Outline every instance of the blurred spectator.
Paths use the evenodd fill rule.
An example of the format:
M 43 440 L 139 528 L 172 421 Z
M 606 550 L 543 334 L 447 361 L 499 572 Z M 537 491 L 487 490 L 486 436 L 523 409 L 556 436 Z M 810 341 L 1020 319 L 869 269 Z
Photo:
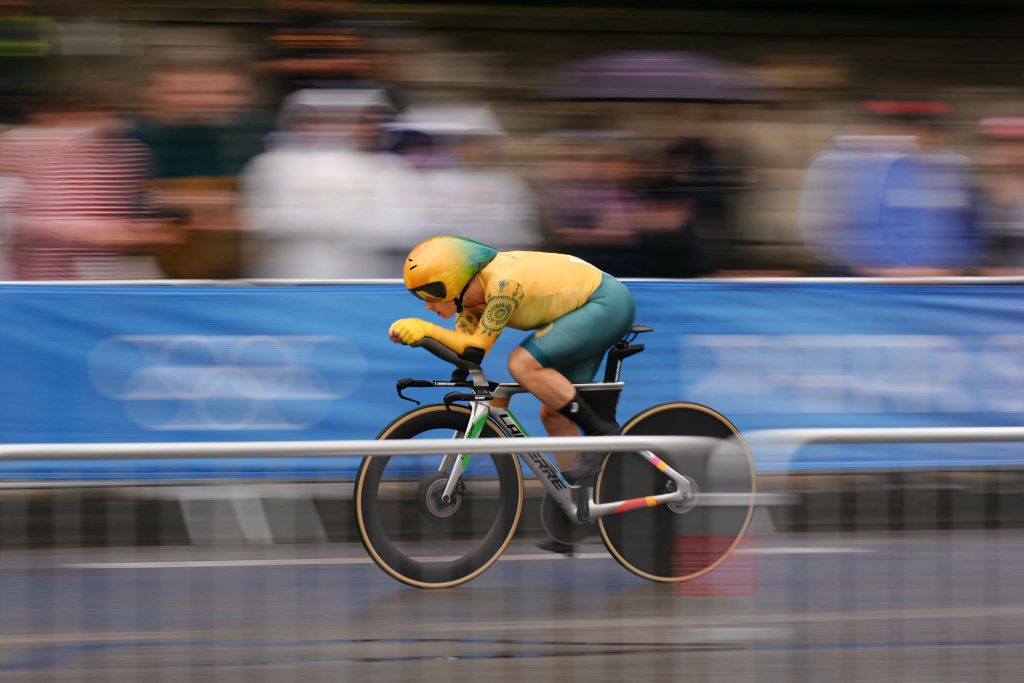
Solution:
M 133 134 L 150 149 L 154 159 L 157 197 L 163 208 L 181 217 L 187 230 L 187 239 L 160 252 L 160 264 L 167 277 L 188 279 L 227 278 L 237 277 L 241 271 L 240 240 L 239 231 L 245 229 L 238 211 L 236 185 L 237 177 L 246 163 L 263 149 L 264 139 L 271 127 L 254 109 L 254 86 L 244 67 L 234 62 L 217 61 L 210 63 L 163 63 L 152 70 L 145 93 L 145 111 L 134 127 Z
M 547 136 L 547 157 L 541 172 L 540 184 L 548 236 L 554 249 L 575 255 L 616 276 L 640 275 L 644 268 L 637 251 L 641 243 L 641 235 L 637 228 L 643 209 L 643 198 L 638 189 L 636 162 L 626 152 L 620 134 L 613 132 L 566 131 Z
M 738 181 L 728 174 L 718 155 L 706 141 L 694 137 L 675 141 L 663 154 L 659 167 L 642 188 L 645 209 L 640 220 L 635 225 L 641 232 L 642 272 L 644 276 L 673 278 L 702 276 L 726 267 L 734 240 L 731 201 L 738 188 Z
M 5 176 L 9 195 L 16 190 L 9 250 L 14 279 L 109 279 L 160 276 L 151 257 L 145 255 L 147 246 L 175 241 L 177 235 L 152 207 L 147 191 L 149 159 L 145 148 L 125 136 L 122 122 L 107 106 L 101 86 L 91 79 L 87 87 L 61 87 L 31 108 L 29 122 L 0 136 L 0 176 Z
M 269 150 L 255 158 L 244 173 L 244 204 L 253 229 L 246 250 L 248 276 L 268 278 L 331 278 L 394 277 L 399 271 L 409 244 L 414 243 L 426 226 L 420 213 L 422 194 L 415 172 L 399 155 L 376 151 L 381 119 L 391 106 L 382 90 L 304 90 L 293 94 L 285 101 Z
M 530 186 L 521 178 L 501 168 L 498 164 L 505 132 L 489 107 L 482 106 L 415 106 L 408 109 L 389 127 L 392 131 L 393 147 L 417 169 L 422 187 L 424 238 L 439 230 L 478 240 L 504 250 L 535 247 L 539 241 L 538 220 L 538 202 Z
M 881 135 L 843 136 L 834 139 L 830 148 L 815 157 L 806 174 L 799 216 L 808 243 L 813 247 L 831 274 L 895 276 L 960 274 L 980 264 L 982 242 L 978 224 L 978 200 L 972 167 L 965 157 L 942 147 L 949 106 L 937 102 L 870 102 L 865 107 L 878 117 Z
M 998 117 L 986 119 L 980 122 L 979 131 L 984 141 L 983 154 L 986 173 L 984 177 L 985 197 L 983 216 L 983 228 L 988 240 L 988 249 L 985 263 L 993 274 L 1008 273 L 1020 273 L 1024 268 L 1024 117 Z

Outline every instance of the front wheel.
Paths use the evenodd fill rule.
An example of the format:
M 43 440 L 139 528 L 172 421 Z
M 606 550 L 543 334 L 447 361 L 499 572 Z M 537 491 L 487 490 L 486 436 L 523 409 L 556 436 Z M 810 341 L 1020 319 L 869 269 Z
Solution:
M 677 402 L 652 407 L 640 413 L 623 427 L 622 433 L 636 435 L 705 436 L 721 440 L 717 446 L 657 454 L 673 469 L 691 480 L 696 497 L 684 505 L 648 507 L 599 518 L 598 527 L 606 547 L 619 563 L 639 576 L 659 582 L 680 582 L 699 578 L 722 564 L 738 546 L 748 527 L 753 514 L 756 485 L 755 469 L 748 446 L 735 426 L 719 413 L 700 404 Z M 595 489 L 595 502 L 635 499 L 673 491 L 675 484 L 671 479 L 637 453 L 613 453 L 606 456 Z
M 524 483 L 517 457 L 509 454 L 473 455 L 452 496 L 445 501 L 441 495 L 448 477 L 437 472 L 444 454 L 436 456 L 365 456 L 356 475 L 354 497 L 356 522 L 364 546 L 376 564 L 397 580 L 418 588 L 441 588 L 454 586 L 478 576 L 496 561 L 513 538 L 523 507 Z M 428 405 L 413 410 L 396 419 L 381 432 L 378 439 L 447 438 L 466 432 L 470 411 L 462 406 Z M 506 437 L 492 419 L 488 418 L 479 437 Z M 458 439 L 453 439 L 452 453 L 457 453 Z

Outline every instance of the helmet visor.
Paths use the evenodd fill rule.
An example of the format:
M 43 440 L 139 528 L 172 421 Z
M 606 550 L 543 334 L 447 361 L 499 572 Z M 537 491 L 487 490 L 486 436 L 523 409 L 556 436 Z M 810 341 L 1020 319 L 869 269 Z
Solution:
M 408 290 L 418 297 L 426 301 L 433 301 L 437 302 L 446 301 L 447 289 L 445 283 L 438 281 L 434 281 Z

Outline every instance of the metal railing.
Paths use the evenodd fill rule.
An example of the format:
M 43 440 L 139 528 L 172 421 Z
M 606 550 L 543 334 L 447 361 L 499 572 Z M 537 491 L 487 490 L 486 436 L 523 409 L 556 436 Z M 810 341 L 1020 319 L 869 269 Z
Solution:
M 591 450 L 622 452 L 648 450 L 656 452 L 684 450 L 714 446 L 719 449 L 733 447 L 734 440 L 692 436 L 624 435 L 618 436 L 498 438 L 462 439 L 273 441 L 263 442 L 193 442 L 0 444 L 0 460 L 98 459 L 115 460 L 141 458 L 165 459 L 202 458 L 274 457 L 287 456 L 320 457 L 383 455 L 423 456 L 449 452 L 471 453 L 572 452 Z M 1024 427 L 918 427 L 912 428 L 808 428 L 756 430 L 743 434 L 751 449 L 767 446 L 788 446 L 794 449 L 809 445 L 834 444 L 965 443 L 1024 442 Z
M 450 452 L 467 453 L 573 452 L 583 450 L 599 450 L 616 452 L 646 450 L 657 451 L 711 446 L 719 443 L 719 439 L 707 437 L 677 436 L 627 436 L 494 438 L 468 439 L 363 440 L 246 442 L 87 443 L 0 444 L 0 459 L 13 460 L 80 459 L 130 459 L 142 457 L 166 459 L 203 457 L 208 458 L 265 457 L 286 456 L 323 457 L 381 455 L 433 455 Z
M 1024 427 L 917 427 L 913 428 L 807 428 L 756 430 L 743 434 L 749 444 L 788 444 L 800 446 L 815 444 L 915 443 L 958 443 L 1013 442 L 1024 441 Z
M 262 457 L 413 456 L 464 453 L 578 452 L 585 449 L 615 452 L 646 450 L 664 454 L 700 451 L 714 455 L 736 446 L 736 439 L 686 436 L 627 435 L 623 436 L 450 439 L 291 441 L 249 442 L 92 443 L 0 444 L 0 461 L 91 460 L 149 460 L 258 458 Z M 754 430 L 743 435 L 760 464 L 768 462 L 785 464 L 803 446 L 826 444 L 969 443 L 1024 441 L 1024 427 L 956 427 L 948 428 L 833 428 Z M 198 478 L 187 481 L 148 481 L 149 486 L 137 488 L 116 479 L 103 483 L 106 487 L 121 486 L 121 495 L 146 500 L 173 498 L 182 502 L 185 517 L 199 491 L 203 500 L 223 498 L 233 506 L 258 498 L 269 481 L 288 482 L 288 477 L 260 477 L 263 489 L 242 487 L 246 477 L 238 475 L 228 482 Z M 758 490 L 755 503 L 760 507 L 796 506 L 801 509 L 814 504 L 804 495 L 788 488 L 793 480 Z M 56 489 L 51 482 L 0 481 L 0 489 L 12 493 L 20 488 Z M 97 487 L 97 482 L 85 479 L 61 481 L 59 489 L 88 491 Z M 296 500 L 310 498 L 325 484 L 313 482 L 295 495 Z M 341 480 L 329 494 L 344 497 L 352 485 Z M 772 474 L 789 474 L 784 466 Z M 222 484 L 206 492 L 211 482 Z M 261 517 L 247 512 L 246 519 Z

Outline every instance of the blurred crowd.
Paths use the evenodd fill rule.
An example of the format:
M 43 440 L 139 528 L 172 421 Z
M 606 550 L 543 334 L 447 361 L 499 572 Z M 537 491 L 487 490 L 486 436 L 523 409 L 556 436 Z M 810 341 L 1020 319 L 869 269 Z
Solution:
M 678 278 L 748 274 L 888 276 L 1024 273 L 1024 119 L 1007 112 L 970 119 L 948 101 L 925 97 L 862 99 L 840 103 L 847 116 L 810 129 L 820 149 L 787 148 L 775 165 L 755 137 L 766 137 L 803 103 L 779 104 L 779 93 L 751 75 L 748 91 L 738 93 L 734 65 L 687 60 L 687 52 L 631 53 L 629 69 L 576 72 L 572 89 L 544 91 L 545 69 L 538 69 L 521 89 L 489 101 L 487 74 L 466 85 L 483 68 L 479 54 L 439 51 L 429 30 L 403 24 L 361 21 L 351 4 L 313 0 L 277 0 L 241 38 L 229 31 L 192 50 L 186 33 L 170 39 L 151 26 L 58 12 L 26 0 L 0 0 L 0 280 L 116 279 L 333 278 L 397 277 L 406 249 L 430 234 L 460 234 L 506 249 L 539 248 L 571 252 L 618 276 Z M 797 163 L 800 178 L 779 190 L 765 170 Z M 623 70 L 634 80 L 619 84 Z
M 810 162 L 801 196 L 799 217 L 806 239 L 820 261 L 822 274 L 862 276 L 927 276 L 987 273 L 1010 274 L 1024 266 L 1024 254 L 1021 250 L 1024 224 L 1011 217 L 1020 210 L 1022 196 L 1010 189 L 1024 179 L 1012 156 L 1024 140 L 1024 118 L 989 118 L 978 122 L 978 134 L 986 140 L 980 149 L 990 170 L 985 182 L 972 160 L 949 145 L 951 106 L 935 101 L 866 101 L 861 107 L 873 119 L 861 134 L 838 136 Z

